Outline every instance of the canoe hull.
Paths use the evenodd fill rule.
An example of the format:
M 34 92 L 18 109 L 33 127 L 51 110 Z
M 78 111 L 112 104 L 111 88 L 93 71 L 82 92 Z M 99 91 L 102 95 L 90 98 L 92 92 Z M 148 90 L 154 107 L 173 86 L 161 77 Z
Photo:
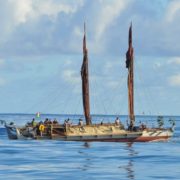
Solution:
M 41 139 L 39 140 L 48 139 L 55 140 L 70 141 L 74 141 L 95 142 L 141 142 L 162 141 L 166 141 L 173 136 L 173 131 L 170 129 L 150 129 L 140 130 L 136 132 L 135 131 L 131 131 L 119 129 L 116 127 L 117 128 L 113 129 L 112 126 L 109 128 L 113 130 L 108 132 L 100 131 L 102 127 L 89 127 L 84 130 L 87 130 L 87 132 L 77 132 L 77 127 L 74 127 L 74 132 L 71 128 L 68 133 L 67 131 L 63 133 L 58 132 L 56 127 L 56 133 L 48 134 L 44 134 L 41 136 L 38 135 L 32 136 L 32 132 L 28 135 L 27 133 L 25 137 L 22 133 L 19 132 L 22 132 L 22 129 L 14 126 L 6 126 L 7 131 L 9 139 Z M 103 127 L 103 129 L 107 130 Z M 53 133 L 53 128 L 52 131 Z M 90 132 L 91 129 L 91 134 Z
M 55 136 L 50 139 L 52 139 L 68 141 L 77 141 L 94 142 L 144 142 L 161 141 L 166 141 L 169 139 L 173 136 L 173 132 L 172 131 L 168 129 L 169 130 L 158 130 L 156 133 L 153 129 L 153 131 L 149 131 L 135 132 L 128 132 L 124 134 L 115 135 L 99 136 L 69 136 L 61 137 Z
M 18 132 L 18 128 L 16 126 L 12 125 L 5 125 L 5 126 L 7 133 L 9 139 L 19 139 L 19 134 L 21 133 Z

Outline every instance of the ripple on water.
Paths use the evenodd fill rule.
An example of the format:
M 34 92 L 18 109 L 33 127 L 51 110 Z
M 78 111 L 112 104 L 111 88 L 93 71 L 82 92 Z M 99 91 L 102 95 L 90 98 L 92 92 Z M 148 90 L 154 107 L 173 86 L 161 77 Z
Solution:
M 82 179 L 86 180 L 93 179 L 107 180 L 111 179 L 115 180 L 124 179 L 146 180 L 151 179 L 151 180 L 162 179 L 179 179 L 180 171 L 180 123 L 177 121 L 177 129 L 173 138 L 169 141 L 160 143 L 156 142 L 148 143 L 109 143 L 101 142 L 103 143 L 94 142 L 90 143 L 76 142 L 69 142 L 45 140 L 46 141 L 30 140 L 26 141 L 16 140 L 8 140 L 5 129 L 0 129 L 0 179 L 16 179 L 20 180 L 29 179 L 72 179 Z

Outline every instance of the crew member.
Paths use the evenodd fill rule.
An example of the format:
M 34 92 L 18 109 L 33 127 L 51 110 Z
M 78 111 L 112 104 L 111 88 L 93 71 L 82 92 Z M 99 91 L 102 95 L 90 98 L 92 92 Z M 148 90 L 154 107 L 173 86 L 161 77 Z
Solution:
M 45 127 L 43 123 L 42 122 L 39 126 L 40 135 L 42 138 L 42 135 L 45 129 Z

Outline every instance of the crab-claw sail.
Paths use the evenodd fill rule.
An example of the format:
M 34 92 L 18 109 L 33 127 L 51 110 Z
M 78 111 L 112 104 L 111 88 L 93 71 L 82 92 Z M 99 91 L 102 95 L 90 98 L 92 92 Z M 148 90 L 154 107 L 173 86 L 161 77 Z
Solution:
M 83 61 L 81 69 L 82 86 L 82 93 L 83 103 L 84 113 L 86 121 L 87 126 L 88 125 L 91 124 L 90 107 L 89 90 L 89 85 L 88 68 L 88 51 L 86 47 L 86 39 L 85 24 L 84 25 L 84 29 L 83 46 Z
M 129 29 L 129 36 L 128 41 L 129 45 L 128 50 L 126 54 L 126 68 L 128 68 L 128 78 L 127 82 L 128 86 L 128 105 L 129 113 L 130 123 L 130 127 L 133 128 L 135 119 L 134 112 L 134 68 L 133 64 L 134 62 L 133 55 L 132 38 L 132 22 Z

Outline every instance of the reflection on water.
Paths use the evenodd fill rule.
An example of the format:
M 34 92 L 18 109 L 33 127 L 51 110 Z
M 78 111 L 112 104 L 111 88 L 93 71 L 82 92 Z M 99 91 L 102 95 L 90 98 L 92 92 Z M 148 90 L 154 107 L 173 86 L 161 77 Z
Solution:
M 127 171 L 127 177 L 130 179 L 134 179 L 135 177 L 133 167 L 133 160 L 131 158 L 135 156 L 137 154 L 133 148 L 132 144 L 133 146 L 133 143 L 127 143 L 127 150 L 129 151 L 128 155 L 130 159 L 129 160 L 127 167 L 125 168 Z
M 84 144 L 83 142 L 83 149 L 79 150 L 78 153 L 82 155 L 84 160 L 84 162 L 80 167 L 79 169 L 83 170 L 81 171 L 86 171 L 90 169 L 91 167 L 90 168 L 91 162 L 91 158 L 90 158 L 88 153 L 83 151 L 85 147 L 86 148 L 90 148 L 90 143 L 89 142 L 85 142 Z
M 85 171 L 88 170 L 91 166 L 92 162 L 91 164 L 91 159 L 89 156 L 88 158 L 88 154 L 85 154 L 87 157 L 85 158 L 86 164 L 84 164 L 83 168 L 84 166 L 83 170 Z M 85 148 L 90 148 L 91 147 L 89 142 L 85 142 L 84 145 Z
M 89 148 L 90 148 L 90 143 L 89 142 L 85 142 L 84 145 L 84 147 Z
M 159 143 L 117 143 L 95 142 L 86 143 L 80 142 L 73 142 L 51 141 L 50 140 L 44 141 L 9 141 L 5 129 L 0 129 L 0 179 L 11 179 L 18 178 L 18 180 L 41 179 L 61 179 L 65 180 L 78 179 L 85 180 L 89 179 L 108 180 L 110 179 L 117 180 L 121 179 L 126 180 L 135 180 L 144 179 L 148 180 L 165 179 L 163 180 L 175 179 L 179 180 L 180 168 L 180 158 L 179 154 L 180 136 L 180 121 L 177 121 L 177 125 L 174 137 L 167 142 Z M 31 119 L 31 116 L 21 115 L 16 116 L 12 115 L 8 115 L 9 121 L 18 120 L 15 122 L 20 122 L 24 123 L 23 119 Z M 148 167 L 155 167 L 156 168 L 150 168 Z
M 134 165 L 134 161 L 133 158 L 139 153 L 135 151 L 133 147 L 133 143 L 126 143 L 125 147 L 124 145 L 123 147 L 126 153 L 122 157 L 120 156 L 119 158 L 118 154 L 113 155 L 109 157 L 110 163 L 107 162 L 108 155 L 105 154 L 105 152 L 109 152 L 104 150 L 107 150 L 103 148 L 103 150 L 96 159 L 97 162 L 100 163 L 102 162 L 102 166 L 98 168 L 102 168 L 102 169 L 107 165 L 110 171 L 116 168 L 111 163 L 111 159 L 115 158 L 115 162 L 116 161 L 120 163 L 124 163 L 124 159 L 127 159 L 126 164 L 121 165 L 117 167 L 123 170 L 124 170 L 126 179 L 132 180 L 135 179 Z M 85 142 L 82 146 L 85 147 L 78 152 L 78 153 L 82 155 L 84 158 L 84 162 L 81 167 L 80 169 L 83 171 L 88 171 L 95 167 L 93 167 L 93 163 L 95 162 L 94 157 L 91 156 L 89 152 L 91 151 L 83 151 L 87 149 L 88 150 L 95 149 L 95 147 L 93 147 L 94 143 Z M 112 144 L 108 144 L 107 142 L 106 146 L 113 146 Z M 122 175 L 123 171 L 119 171 L 120 175 Z M 103 171 L 104 174 L 109 173 Z M 120 145 L 122 145 L 121 142 Z M 98 171 L 98 169 L 95 170 Z M 105 169 L 107 168 L 106 166 Z M 92 148 L 91 146 L 92 144 Z M 98 154 L 98 151 L 97 152 Z M 104 156 L 103 154 L 104 153 Z
M 127 170 L 127 175 L 128 179 L 134 179 L 135 178 L 134 174 L 133 165 L 133 161 L 131 160 L 129 160 L 126 170 Z
M 124 148 L 129 152 L 127 154 L 128 158 L 127 156 L 128 160 L 127 165 L 122 166 L 118 167 L 121 168 L 125 170 L 126 172 L 126 177 L 129 179 L 135 179 L 134 164 L 133 166 L 134 161 L 133 163 L 133 157 L 138 154 L 134 149 L 133 147 L 133 143 L 125 143 L 128 145 Z

